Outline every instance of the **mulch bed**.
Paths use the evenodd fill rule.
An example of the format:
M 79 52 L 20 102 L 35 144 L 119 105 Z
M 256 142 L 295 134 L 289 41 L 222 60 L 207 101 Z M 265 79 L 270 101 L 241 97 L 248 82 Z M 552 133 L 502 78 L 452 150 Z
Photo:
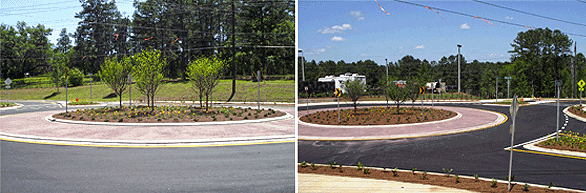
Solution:
M 573 147 L 573 148 L 568 146 L 562 145 L 549 145 L 537 144 L 536 146 L 544 148 L 548 148 L 560 150 L 564 150 L 580 152 L 586 153 L 586 150 L 582 149 L 581 149 L 578 147 Z
M 154 123 L 203 122 L 235 121 L 260 119 L 284 116 L 284 112 L 273 110 L 275 109 L 264 109 L 258 110 L 254 108 L 211 108 L 206 113 L 205 109 L 193 106 L 164 106 L 155 108 L 143 106 L 133 106 L 132 108 L 128 107 L 118 108 L 120 107 L 106 107 L 91 109 L 85 109 L 70 111 L 67 116 L 64 112 L 54 115 L 53 118 L 80 121 L 103 122 L 145 123 Z
M 328 166 L 316 166 L 315 170 L 311 169 L 310 166 L 304 167 L 298 165 L 298 173 L 309 173 L 329 175 L 366 178 L 405 182 L 412 183 L 425 184 L 462 189 L 480 192 L 507 192 L 507 183 L 496 183 L 496 186 L 492 187 L 491 182 L 465 178 L 460 178 L 458 183 L 453 173 L 448 177 L 445 175 L 435 175 L 427 174 L 426 180 L 421 178 L 423 171 L 416 171 L 415 174 L 408 172 L 397 171 L 397 176 L 393 176 L 393 174 L 388 168 L 386 171 L 375 169 L 370 169 L 370 173 L 366 174 L 361 170 L 357 170 L 353 167 L 343 167 L 340 170 L 336 165 L 334 169 Z M 549 190 L 544 188 L 529 186 L 528 192 L 568 192 L 570 191 L 556 190 Z M 513 187 L 511 192 L 523 192 L 523 184 L 512 184 Z
M 451 118 L 457 116 L 456 112 L 440 109 L 428 108 L 424 108 L 424 116 L 421 115 L 422 111 L 420 107 L 403 107 L 399 108 L 399 113 L 397 114 L 397 107 L 372 107 L 368 108 L 358 108 L 355 114 L 353 109 L 346 109 L 340 110 L 340 124 L 337 123 L 338 117 L 337 110 L 322 111 L 300 117 L 300 120 L 304 122 L 328 125 L 385 125 L 404 124 L 426 122 L 442 120 Z

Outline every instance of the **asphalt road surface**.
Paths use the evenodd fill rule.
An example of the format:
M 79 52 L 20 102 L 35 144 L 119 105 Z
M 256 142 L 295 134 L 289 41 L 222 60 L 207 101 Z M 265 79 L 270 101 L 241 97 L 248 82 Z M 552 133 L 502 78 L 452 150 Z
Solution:
M 508 175 L 509 161 L 509 151 L 505 151 L 504 148 L 510 146 L 511 135 L 508 130 L 513 121 L 509 118 L 506 123 L 491 128 L 470 132 L 450 135 L 409 139 L 361 141 L 299 141 L 299 161 L 326 164 L 333 161 L 347 165 L 355 165 L 360 162 L 368 167 L 384 167 L 408 169 L 415 167 L 420 171 L 443 172 L 441 168 L 453 169 L 452 174 L 471 175 L 477 174 L 482 177 L 504 179 Z M 513 173 L 516 181 L 547 185 L 552 181 L 556 186 L 584 190 L 586 190 L 586 160 L 558 157 L 527 153 L 513 152 Z M 555 103 L 542 104 L 520 107 L 516 120 L 515 145 L 542 137 L 555 131 L 556 123 L 556 108 Z M 445 106 L 454 106 L 484 109 L 499 112 L 509 116 L 509 107 L 504 107 L 470 104 L 451 104 Z M 586 123 L 570 118 L 565 130 L 575 131 L 586 134 Z M 566 107 L 577 102 L 570 103 L 560 103 L 560 128 L 566 120 L 561 111 Z M 333 105 L 312 108 L 334 107 Z M 300 112 L 306 107 L 299 107 Z
M 1 192 L 295 192 L 295 143 L 214 147 L 156 148 L 123 148 L 66 146 L 33 144 L 5 141 L 1 141 Z M 31 102 L 17 102 L 26 105 L 21 108 L 13 110 L 2 110 L 2 115 L 61 109 L 58 105 L 49 103 Z

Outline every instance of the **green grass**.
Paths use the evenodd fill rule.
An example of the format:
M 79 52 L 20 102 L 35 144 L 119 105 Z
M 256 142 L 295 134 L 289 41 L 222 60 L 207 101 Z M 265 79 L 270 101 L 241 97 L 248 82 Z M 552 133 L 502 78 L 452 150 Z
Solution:
M 511 101 L 500 101 L 498 102 L 493 102 L 490 104 L 503 104 L 510 105 L 511 103 Z M 519 104 L 527 104 L 527 102 L 523 101 L 518 101 Z
M 260 83 L 261 97 L 261 102 L 294 102 L 295 96 L 295 84 L 294 80 L 273 80 L 271 81 L 264 81 Z M 155 97 L 156 101 L 168 100 L 179 101 L 198 101 L 198 92 L 193 90 L 190 82 L 169 82 L 162 86 Z M 62 86 L 57 93 L 57 88 L 41 88 L 9 89 L 9 96 L 10 100 L 65 100 L 65 90 Z M 232 101 L 243 102 L 253 102 L 257 100 L 257 82 L 243 81 L 238 80 L 236 84 L 236 92 Z M 100 101 L 111 102 L 119 100 L 108 87 L 104 84 L 94 85 L 92 87 L 93 101 Z M 231 93 L 231 86 L 232 80 L 220 80 L 219 85 L 215 88 L 212 100 L 217 101 L 226 101 L 229 97 Z M 90 100 L 90 88 L 88 84 L 83 86 L 68 88 L 68 100 L 73 102 L 77 98 L 85 101 Z M 133 83 L 132 88 L 132 97 L 135 102 L 144 98 Z M 122 94 L 122 100 L 127 101 L 129 96 L 128 89 Z M 7 91 L 3 88 L 0 92 L 0 96 L 5 97 Z

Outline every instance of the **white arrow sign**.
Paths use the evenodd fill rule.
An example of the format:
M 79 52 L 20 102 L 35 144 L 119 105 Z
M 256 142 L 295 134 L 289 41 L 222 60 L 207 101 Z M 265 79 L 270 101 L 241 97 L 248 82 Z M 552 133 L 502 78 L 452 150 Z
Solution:
M 8 77 L 4 82 L 8 85 L 10 85 L 12 82 Z

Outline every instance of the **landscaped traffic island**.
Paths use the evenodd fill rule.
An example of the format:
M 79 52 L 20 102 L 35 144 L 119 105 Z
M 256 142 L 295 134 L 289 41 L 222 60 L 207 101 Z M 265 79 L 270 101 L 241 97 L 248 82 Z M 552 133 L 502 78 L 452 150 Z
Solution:
M 555 140 L 557 139 L 554 137 L 549 138 L 549 139 L 538 144 L 536 145 L 539 147 L 554 149 L 563 150 L 573 151 L 586 153 L 586 134 L 582 134 L 580 137 L 580 133 L 576 132 L 568 131 L 562 131 L 559 136 L 559 139 Z
M 507 183 L 500 182 L 495 179 L 488 181 L 480 179 L 477 174 L 472 178 L 466 178 L 455 175 L 458 173 L 451 173 L 452 170 L 445 170 L 446 174 L 436 175 L 429 174 L 425 171 L 417 171 L 417 168 L 413 168 L 409 171 L 388 168 L 380 169 L 369 168 L 363 165 L 358 162 L 358 166 L 349 167 L 333 162 L 328 166 L 311 164 L 303 162 L 298 165 L 298 173 L 304 173 L 328 175 L 339 176 L 385 180 L 422 184 L 426 184 L 438 186 L 469 190 L 479 192 L 507 192 L 508 187 Z M 526 184 L 512 183 L 512 188 L 511 192 L 571 192 L 566 190 L 550 189 L 556 185 L 551 183 L 548 187 L 537 187 Z M 502 176 L 501 180 L 505 180 L 506 176 Z
M 277 111 L 273 109 L 263 109 L 259 110 L 251 108 L 215 107 L 207 110 L 194 106 L 172 106 L 162 105 L 164 106 L 146 107 L 148 106 L 114 107 L 105 107 L 90 109 L 84 109 L 72 111 L 66 114 L 65 112 L 54 115 L 52 118 L 79 121 L 105 122 L 140 123 L 184 123 L 234 121 L 261 119 L 285 116 L 285 112 Z
M 0 102 L 0 108 L 9 107 L 15 106 L 18 104 L 7 102 Z
M 340 124 L 338 124 L 338 110 L 329 110 L 317 112 L 307 115 L 301 117 L 300 120 L 308 123 L 328 125 L 386 125 L 405 124 L 427 122 L 443 120 L 457 116 L 456 112 L 441 109 L 429 108 L 424 108 L 424 112 L 422 117 L 422 111 L 420 107 L 405 107 L 397 109 L 396 107 L 372 107 L 368 108 L 358 108 L 354 114 L 354 109 L 340 109 Z

